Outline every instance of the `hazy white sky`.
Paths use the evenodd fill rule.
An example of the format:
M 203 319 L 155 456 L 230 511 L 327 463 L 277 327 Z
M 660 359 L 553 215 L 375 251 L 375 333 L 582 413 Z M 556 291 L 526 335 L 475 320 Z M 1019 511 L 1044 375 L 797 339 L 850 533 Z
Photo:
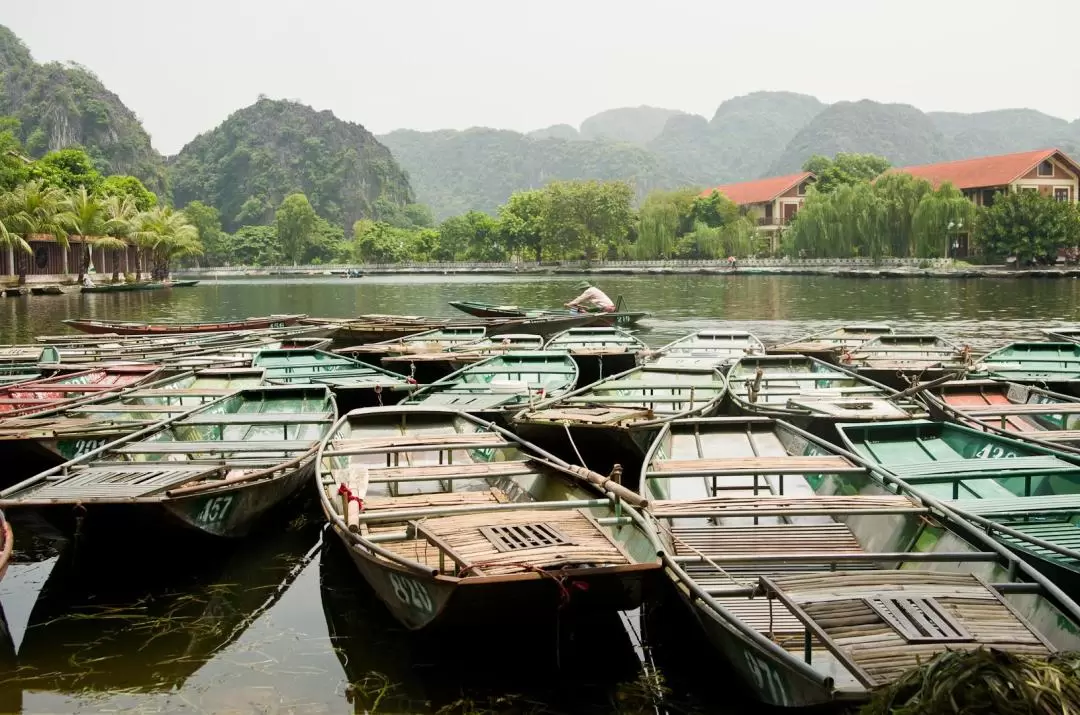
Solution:
M 164 3 L 145 0 L 3 0 L 0 19 L 25 41 L 38 61 L 73 60 L 90 68 L 142 118 L 158 150 L 170 154 L 261 94 L 301 101 L 381 133 L 397 128 L 433 129 L 490 126 L 525 131 L 557 123 L 574 124 L 602 109 L 649 104 L 711 115 L 723 99 L 757 90 L 789 90 L 812 94 L 827 102 L 860 99 L 909 103 L 925 110 L 973 111 L 1027 106 L 1072 120 L 1080 116 L 1080 62 L 1070 39 L 1080 27 L 1080 0 L 1017 2 L 1013 0 L 772 0 L 694 0 L 571 0 L 395 0 L 190 0 Z

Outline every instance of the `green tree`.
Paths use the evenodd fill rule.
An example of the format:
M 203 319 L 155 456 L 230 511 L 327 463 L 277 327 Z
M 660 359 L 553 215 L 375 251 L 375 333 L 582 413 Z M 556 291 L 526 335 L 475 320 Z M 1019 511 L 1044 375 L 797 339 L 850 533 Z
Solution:
M 103 180 L 86 151 L 80 148 L 68 148 L 51 152 L 28 166 L 28 173 L 31 178 L 40 180 L 49 186 L 57 187 L 72 192 L 82 185 L 93 194 L 99 191 Z
M 692 211 L 692 222 L 697 223 L 702 223 L 710 227 L 718 227 L 737 220 L 740 215 L 739 207 L 727 197 L 714 189 L 707 197 L 697 196 L 694 201 Z
M 85 186 L 80 186 L 66 195 L 62 205 L 62 216 L 70 233 L 82 238 L 83 246 L 83 260 L 80 266 L 80 277 L 84 266 L 92 265 L 92 248 L 91 241 L 104 237 L 107 233 L 109 218 L 103 201 L 97 196 L 89 192 Z
M 356 257 L 359 261 L 367 263 L 399 263 L 412 260 L 414 248 L 415 234 L 408 230 L 392 226 L 386 223 L 361 219 L 354 223 L 354 236 Z
M 526 251 L 534 255 L 537 263 L 542 262 L 544 249 L 543 216 L 545 201 L 545 195 L 542 190 L 517 191 L 509 197 L 507 202 L 498 208 L 498 230 L 506 246 L 507 251 L 513 254 Z
M 403 214 L 407 217 L 412 227 L 419 228 L 434 228 L 435 222 L 433 214 L 430 208 L 424 204 L 414 203 L 405 205 L 402 210 Z
M 696 188 L 685 188 L 672 191 L 653 191 L 647 195 L 639 211 L 637 240 L 634 245 L 634 254 L 641 259 L 672 257 L 677 254 L 679 240 L 693 229 L 697 223 L 709 226 L 704 218 L 696 218 L 696 211 L 700 205 L 701 210 L 706 213 L 719 208 L 724 202 L 732 203 L 714 191 L 709 197 L 703 199 Z M 716 213 L 717 226 L 724 221 Z
M 884 225 L 890 244 L 890 255 L 898 257 L 911 257 L 917 252 L 913 230 L 914 217 L 924 196 L 933 193 L 932 185 L 927 181 L 905 173 L 894 173 L 881 176 L 873 184 L 874 190 L 880 199 L 884 213 Z
M 505 244 L 500 238 L 497 222 L 485 212 L 471 211 L 463 215 L 449 218 L 440 225 L 439 232 L 443 246 L 452 247 L 455 256 L 474 261 L 489 262 L 504 260 L 506 256 Z
M 23 148 L 18 139 L 20 128 L 20 123 L 18 119 L 13 117 L 0 117 L 0 191 L 10 191 L 29 178 L 28 171 L 29 160 L 25 157 Z
M 821 193 L 829 193 L 841 186 L 871 181 L 882 174 L 891 167 L 887 159 L 872 154 L 846 153 L 840 152 L 832 159 L 819 155 L 812 156 L 803 164 L 803 170 L 812 172 L 817 176 L 816 186 Z
M 229 252 L 228 237 L 222 229 L 220 213 L 215 207 L 209 206 L 200 201 L 192 201 L 184 207 L 183 212 L 189 222 L 196 228 L 208 265 L 220 265 L 229 259 Z
M 609 251 L 626 242 L 632 228 L 634 213 L 632 208 L 633 190 L 624 182 L 576 181 L 557 181 L 546 186 L 543 219 L 545 237 L 564 251 L 580 255 L 589 260 L 606 257 Z
M 249 225 L 240 227 L 230 236 L 226 237 L 226 254 L 233 263 L 246 266 L 277 265 L 283 262 L 284 258 L 280 252 L 277 235 L 273 226 L 253 226 Z
M 976 211 L 974 204 L 950 183 L 946 182 L 936 190 L 922 196 L 912 219 L 912 234 L 915 255 L 926 258 L 935 257 L 949 258 L 950 242 L 961 232 L 970 232 L 973 227 Z
M 163 278 L 168 276 L 172 261 L 191 256 L 201 255 L 203 251 L 197 228 L 189 222 L 183 212 L 174 210 L 170 207 L 155 207 L 139 214 L 135 218 L 132 238 L 143 250 L 148 250 L 154 261 L 155 272 Z
M 1069 202 L 1060 202 L 1034 191 L 1020 191 L 999 194 L 992 206 L 981 209 L 975 222 L 975 242 L 988 256 L 1001 259 L 1015 256 L 1017 267 L 1040 261 L 1051 262 L 1055 260 L 1058 249 L 1077 245 L 1080 241 L 1080 222 L 1077 218 L 1077 207 Z
M 274 224 L 283 255 L 295 265 L 300 261 L 312 240 L 312 234 L 315 228 L 317 216 L 306 196 L 301 193 L 294 193 L 285 197 L 275 212 Z
M 311 239 L 307 246 L 302 260 L 306 264 L 316 264 L 332 261 L 343 255 L 343 251 L 347 247 L 344 237 L 344 230 L 339 226 L 332 224 L 321 217 L 317 216 L 311 235 Z
M 53 236 L 62 248 L 67 249 L 68 242 L 67 218 L 64 214 L 65 195 L 62 189 L 47 185 L 42 180 L 31 180 L 19 185 L 3 198 L 3 219 L 5 242 L 27 252 L 31 251 L 28 241 L 30 236 L 42 234 Z
M 130 197 L 139 211 L 146 211 L 157 205 L 158 201 L 157 195 L 151 191 L 136 177 L 125 175 L 111 175 L 102 180 L 99 190 L 99 194 L 104 197 Z

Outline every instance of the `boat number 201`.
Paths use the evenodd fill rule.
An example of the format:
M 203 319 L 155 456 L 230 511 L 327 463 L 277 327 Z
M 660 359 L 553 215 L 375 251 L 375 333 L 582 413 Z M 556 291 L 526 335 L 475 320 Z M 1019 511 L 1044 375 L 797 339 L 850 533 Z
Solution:
M 413 578 L 390 571 L 389 576 L 392 587 L 397 598 L 406 605 L 424 613 L 430 613 L 434 611 L 434 606 L 424 586 Z
M 196 521 L 201 524 L 208 525 L 212 525 L 219 524 L 225 520 L 234 499 L 234 495 L 224 495 L 212 497 L 205 502 L 196 517 Z
M 772 703 L 785 706 L 791 704 L 784 684 L 779 675 L 764 661 L 749 651 L 744 651 L 746 664 L 755 685 L 759 692 L 765 694 Z

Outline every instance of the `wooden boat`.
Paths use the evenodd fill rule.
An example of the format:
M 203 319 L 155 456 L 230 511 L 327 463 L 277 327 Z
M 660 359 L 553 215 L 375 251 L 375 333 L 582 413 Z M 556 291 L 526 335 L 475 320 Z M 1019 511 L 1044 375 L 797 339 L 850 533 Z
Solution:
M 344 543 L 355 566 L 398 621 L 412 630 L 452 624 L 492 625 L 491 614 L 509 606 L 541 618 L 565 607 L 611 610 L 633 608 L 641 603 L 643 577 L 657 569 L 656 542 L 634 507 L 641 497 L 600 476 L 568 465 L 545 453 L 533 451 L 512 434 L 460 411 L 403 407 L 356 410 L 340 420 L 319 451 L 318 482 L 322 508 L 335 534 Z
M 492 419 L 506 420 L 512 412 L 547 397 L 560 396 L 573 388 L 578 376 L 578 367 L 566 352 L 541 351 L 537 352 L 516 352 L 497 355 L 464 368 L 434 383 L 419 388 L 406 400 L 405 404 L 450 408 L 487 416 Z
M 0 348 L 0 386 L 9 385 L 36 380 L 52 375 L 63 370 L 59 351 L 53 347 L 28 346 L 28 351 L 17 348 Z
M 45 458 L 47 464 L 38 468 L 35 472 L 78 457 L 122 437 L 246 388 L 256 387 L 262 383 L 264 375 L 262 369 L 208 369 L 189 371 L 152 382 L 145 382 L 121 391 L 81 402 L 75 407 L 52 409 L 21 418 L 12 418 L 0 421 L 0 457 L 9 456 L 21 461 L 34 457 Z
M 271 315 L 231 321 L 211 322 L 181 322 L 157 321 L 152 323 L 77 319 L 63 320 L 64 324 L 81 332 L 94 334 L 147 335 L 206 333 L 273 328 L 282 328 L 295 325 L 303 319 L 306 315 Z
M 549 336 L 567 329 L 591 324 L 596 320 L 592 314 L 575 315 L 544 316 L 532 318 L 502 318 L 463 320 L 448 318 L 428 318 L 416 316 L 368 315 L 346 320 L 306 319 L 304 323 L 310 325 L 321 325 L 332 329 L 335 342 L 347 345 L 393 340 L 425 331 L 450 327 L 484 327 L 490 336 L 512 333 L 530 333 Z
M 854 705 L 942 651 L 990 648 L 1017 654 L 1044 655 L 1080 647 L 1080 607 L 1042 575 L 945 508 L 904 489 L 900 495 L 884 488 L 863 464 L 817 437 L 783 422 L 764 419 L 705 418 L 672 421 L 663 427 L 642 471 L 642 485 L 662 544 L 665 573 L 721 661 L 710 672 L 733 671 L 762 702 L 781 707 Z
M 747 355 L 764 355 L 765 347 L 757 337 L 747 331 L 719 329 L 705 329 L 693 333 L 668 344 L 649 354 L 646 358 L 650 363 L 667 367 L 718 367 L 725 370 L 737 360 Z
M 394 340 L 352 346 L 335 350 L 336 354 L 342 354 L 373 365 L 380 366 L 413 378 L 421 383 L 433 382 L 456 370 L 446 358 L 446 351 L 456 346 L 475 342 L 486 338 L 486 328 L 481 326 L 437 328 Z
M 1025 559 L 1069 593 L 1080 593 L 1080 456 L 1063 453 L 1005 437 L 949 423 L 916 421 L 902 425 L 845 425 L 839 428 L 844 441 L 854 453 L 917 490 L 945 503 L 950 509 L 986 529 L 993 537 Z
M 875 338 L 893 333 L 892 327 L 885 324 L 867 323 L 865 324 L 849 324 L 834 329 L 808 335 L 790 342 L 769 346 L 767 352 L 771 354 L 788 355 L 792 354 L 809 356 L 828 362 L 837 362 L 844 351 L 850 351 Z
M 618 328 L 604 327 L 583 327 L 563 331 L 551 337 L 545 345 L 546 350 L 567 350 L 578 365 L 580 374 L 579 384 L 584 385 L 594 382 L 604 377 L 623 372 L 637 365 L 639 353 L 648 349 L 647 345 L 626 331 Z
M 68 407 L 109 392 L 114 392 L 157 376 L 161 369 L 153 365 L 128 364 L 124 365 L 108 365 L 27 382 L 22 382 L 0 387 L 0 420 L 18 417 L 57 407 Z
M 679 417 L 710 415 L 718 410 L 726 392 L 726 386 L 722 373 L 715 367 L 675 367 L 651 364 L 637 367 L 527 408 L 513 416 L 513 430 L 524 438 L 570 462 L 604 473 L 610 473 L 617 463 L 629 475 L 636 474 L 644 455 L 664 423 Z
M 476 317 L 487 318 L 498 318 L 537 317 L 558 316 L 577 313 L 565 310 L 524 308 L 512 305 L 496 305 L 473 301 L 449 301 L 451 306 L 463 312 Z M 652 314 L 644 311 L 624 311 L 617 305 L 616 311 L 611 313 L 596 312 L 590 314 L 596 316 L 596 320 L 591 325 L 607 327 L 629 327 Z
M 264 369 L 267 383 L 292 385 L 313 384 L 327 385 L 334 393 L 342 412 L 360 407 L 395 404 L 415 389 L 415 381 L 393 372 L 361 362 L 345 356 L 318 350 L 260 350 L 252 360 L 252 367 Z
M 991 378 L 1021 383 L 1032 383 L 1051 390 L 1080 396 L 1080 344 L 1071 342 L 1017 342 L 991 352 L 980 359 L 972 371 L 982 373 Z
M 1034 386 L 991 380 L 961 380 L 948 382 L 923 392 L 923 399 L 935 419 L 954 420 L 966 426 L 993 432 L 1063 451 L 1080 452 L 1080 398 L 1040 389 Z
M 14 535 L 10 523 L 8 523 L 2 510 L 0 510 L 0 580 L 1 582 L 5 574 L 13 552 Z
M 1045 336 L 1047 340 L 1054 342 L 1080 342 L 1080 327 L 1066 325 L 1053 328 L 1040 329 L 1040 332 Z
M 251 387 L 148 427 L 0 492 L 0 508 L 34 512 L 68 538 L 78 529 L 83 533 L 126 538 L 164 533 L 174 536 L 243 537 L 262 518 L 294 496 L 311 477 L 315 448 L 336 420 L 336 407 L 330 391 L 323 385 Z
M 926 415 L 921 404 L 887 387 L 844 368 L 810 357 L 791 355 L 743 357 L 731 367 L 727 377 L 732 407 L 739 415 L 781 417 L 828 439 L 834 437 L 833 424 L 846 421 L 904 420 Z
M 915 384 L 937 380 L 951 374 L 960 376 L 972 367 L 971 350 L 932 334 L 886 334 L 870 340 L 858 347 L 841 355 L 840 364 L 872 380 L 896 389 L 906 389 Z
M 494 337 L 486 337 L 480 340 L 452 347 L 448 350 L 450 363 L 456 370 L 492 356 L 509 352 L 530 351 L 542 351 L 545 340 L 541 335 L 525 333 L 507 333 Z

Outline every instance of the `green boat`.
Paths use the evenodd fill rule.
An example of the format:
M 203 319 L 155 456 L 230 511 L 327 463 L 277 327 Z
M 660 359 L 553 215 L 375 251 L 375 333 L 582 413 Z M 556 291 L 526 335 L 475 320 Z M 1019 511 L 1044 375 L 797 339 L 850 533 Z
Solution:
M 647 356 L 647 360 L 652 364 L 668 367 L 710 368 L 715 366 L 725 370 L 737 360 L 747 355 L 764 355 L 765 347 L 757 337 L 747 331 L 719 329 L 704 329 L 686 336 L 664 346 Z
M 694 652 L 711 673 L 734 673 L 762 703 L 785 708 L 824 706 L 851 708 L 944 650 L 990 649 L 1040 657 L 1080 648 L 1080 606 L 1036 570 L 951 511 L 917 494 L 887 491 L 865 465 L 825 441 L 782 421 L 757 418 L 678 419 L 665 425 L 650 451 L 640 480 L 661 542 L 665 574 L 713 648 Z
M 513 352 L 494 356 L 466 367 L 434 383 L 420 388 L 406 400 L 405 404 L 449 408 L 506 420 L 508 413 L 546 398 L 560 396 L 572 389 L 578 377 L 577 365 L 566 352 L 541 351 L 537 352 Z
M 786 419 L 827 439 L 835 438 L 834 426 L 837 422 L 871 420 L 905 420 L 925 415 L 925 408 L 918 402 L 852 371 L 811 357 L 799 356 L 770 355 L 745 357 L 732 365 L 727 377 L 731 405 L 736 413 L 751 416 L 777 417 Z
M 1080 344 L 1071 342 L 1017 342 L 991 352 L 980 359 L 972 370 L 977 373 L 982 373 L 991 378 L 1021 383 L 1032 383 L 1051 390 L 1080 396 Z
M 567 350 L 578 365 L 580 374 L 578 382 L 582 385 L 589 384 L 605 377 L 623 372 L 637 365 L 639 354 L 648 350 L 648 346 L 630 333 L 619 328 L 590 326 L 565 330 L 551 337 L 545 345 L 546 350 Z
M 415 383 L 401 375 L 345 356 L 319 350 L 287 349 L 283 350 L 263 350 L 257 353 L 251 361 L 252 367 L 265 369 L 266 382 L 273 384 L 301 385 L 306 384 L 321 384 L 329 386 L 333 391 L 343 412 L 362 407 L 396 404 L 414 389 Z
M 519 611 L 552 623 L 563 608 L 611 611 L 635 608 L 642 602 L 644 579 L 659 569 L 656 540 L 635 507 L 641 497 L 602 476 L 569 465 L 532 448 L 507 431 L 456 410 L 398 407 L 357 410 L 342 418 L 319 450 L 317 483 L 323 512 L 334 534 L 343 542 L 358 572 L 400 623 L 410 630 L 466 625 L 473 629 L 505 629 L 491 614 Z
M 516 414 L 513 419 L 513 429 L 523 437 L 571 463 L 580 464 L 598 472 L 610 473 L 617 463 L 631 475 L 637 472 L 644 454 L 664 423 L 676 418 L 711 415 L 718 410 L 726 392 L 726 384 L 722 373 L 715 367 L 672 367 L 664 365 L 647 365 L 634 368 L 578 389 L 563 396 L 543 401 Z
M 0 458 L 11 456 L 19 463 L 30 459 L 40 466 L 38 471 L 78 457 L 124 436 L 243 389 L 258 386 L 264 380 L 262 369 L 208 369 L 186 372 L 81 403 L 77 406 L 37 413 L 31 416 L 0 421 Z
M 358 345 L 335 350 L 336 354 L 341 354 L 406 375 L 421 383 L 433 382 L 457 370 L 446 356 L 446 352 L 456 347 L 485 339 L 487 331 L 483 326 L 464 326 L 439 328 L 392 340 L 364 345 Z
M 956 421 L 966 426 L 993 432 L 1046 447 L 1080 454 L 1080 398 L 1045 390 L 1029 385 L 992 380 L 961 380 L 948 382 L 924 391 L 922 398 L 928 406 L 932 417 Z
M 472 316 L 483 318 L 511 318 L 524 317 L 531 318 L 554 317 L 569 315 L 580 315 L 580 313 L 565 310 L 525 308 L 514 305 L 498 305 L 472 301 L 449 301 L 451 306 Z M 618 326 L 627 327 L 634 325 L 644 318 L 650 317 L 651 313 L 644 311 L 624 311 L 622 297 L 618 296 L 616 303 L 616 310 L 612 312 L 590 312 L 596 319 L 593 325 L 612 327 Z
M 0 492 L 0 507 L 11 513 L 24 512 L 42 519 L 67 539 L 78 533 L 105 541 L 193 536 L 240 538 L 248 533 L 260 520 L 288 502 L 311 479 L 316 448 L 336 420 L 336 408 L 333 396 L 324 385 L 253 387 L 170 418 L 149 429 L 139 431 L 33 477 Z
M 53 346 L 27 346 L 28 349 L 10 348 L 0 350 L 0 386 L 12 385 L 23 382 L 40 379 L 52 374 L 62 367 L 60 352 Z
M 191 287 L 198 284 L 199 280 L 184 280 L 168 282 L 158 281 L 121 283 L 113 283 L 81 287 L 81 292 L 90 294 L 156 290 L 186 287 Z
M 893 333 L 893 328 L 886 324 L 867 323 L 863 324 L 848 324 L 832 329 L 802 337 L 790 342 L 773 345 L 768 348 L 768 354 L 795 355 L 804 355 L 831 362 L 837 362 L 845 351 L 850 351 L 875 338 Z
M 841 364 L 872 380 L 896 389 L 907 389 L 917 382 L 924 383 L 939 379 L 950 374 L 963 375 L 971 366 L 971 353 L 969 349 L 935 335 L 925 334 L 886 334 L 868 341 L 841 356 Z
M 1080 457 L 954 424 L 920 420 L 902 424 L 842 425 L 838 428 L 844 441 L 854 453 L 919 491 L 939 500 L 958 513 L 986 528 L 994 538 L 1011 548 L 1069 593 L 1080 593 Z

